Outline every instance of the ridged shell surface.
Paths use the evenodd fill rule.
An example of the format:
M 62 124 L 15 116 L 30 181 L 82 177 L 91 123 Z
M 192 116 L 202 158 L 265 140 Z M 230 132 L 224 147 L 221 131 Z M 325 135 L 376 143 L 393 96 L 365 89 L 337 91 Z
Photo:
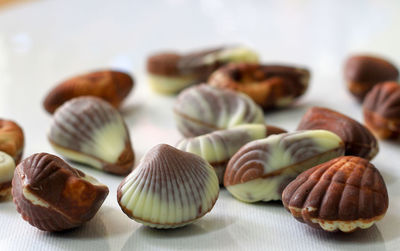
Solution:
M 284 206 L 297 219 L 308 224 L 313 227 L 321 228 L 327 231 L 337 231 L 350 232 L 360 228 L 364 229 L 372 226 L 375 222 L 383 217 L 388 207 L 388 196 L 385 183 L 379 172 L 368 160 L 353 156 L 346 156 L 344 157 L 339 157 L 310 169 L 301 174 L 285 188 L 282 198 Z
M 129 173 L 132 170 L 134 161 L 134 155 L 131 144 L 128 130 L 122 117 L 116 109 L 106 102 L 98 98 L 92 97 L 80 97 L 67 102 L 58 109 L 54 115 L 53 120 L 48 137 L 51 144 L 56 151 L 69 159 L 86 164 L 105 171 L 121 175 Z
M 219 191 L 218 177 L 212 167 L 205 160 L 194 154 L 181 151 L 168 145 L 161 144 L 156 146 L 146 153 L 138 166 L 123 180 L 118 189 L 118 201 L 122 209 L 128 216 L 136 221 L 148 226 L 156 228 L 173 228 L 182 226 L 188 224 L 201 217 L 211 210 L 217 199 Z
M 249 202 L 276 200 L 281 200 L 281 193 L 287 184 L 292 180 L 300 173 L 314 166 L 344 154 L 344 145 L 341 139 L 334 133 L 324 130 L 314 130 L 312 131 L 300 131 L 289 133 L 276 135 L 272 135 L 267 138 L 253 141 L 243 146 L 231 159 L 228 164 L 224 177 L 224 184 L 228 191 L 236 198 L 242 201 Z
M 191 137 L 205 134 L 217 130 L 230 128 L 242 124 L 264 124 L 263 111 L 253 100 L 246 95 L 229 90 L 217 88 L 204 84 L 185 89 L 179 96 L 174 106 L 175 117 L 178 129 L 184 136 Z
M 223 183 L 223 177 L 226 166 L 229 160 L 239 149 L 243 145 L 251 141 L 267 137 L 267 130 L 265 125 L 259 124 L 247 124 L 234 127 L 229 129 L 216 131 L 203 135 L 192 138 L 185 138 L 178 142 L 176 147 L 181 150 L 195 154 L 203 158 L 211 164 L 214 168 L 221 184 Z
M 39 153 L 31 156 L 25 159 L 17 166 L 12 182 L 12 193 L 14 202 L 17 207 L 17 211 L 22 215 L 23 219 L 27 221 L 32 225 L 44 231 L 59 231 L 76 227 L 91 219 L 99 209 L 108 194 L 108 188 L 93 178 L 71 167 L 61 159 L 53 155 L 45 153 Z
M 312 130 L 319 129 L 331 131 L 339 136 L 345 144 L 346 152 L 345 150 L 345 155 L 357 156 L 371 160 L 375 157 L 379 150 L 378 142 L 372 133 L 364 126 L 355 120 L 343 114 L 326 108 L 318 107 L 312 107 L 306 112 L 298 126 L 298 130 Z

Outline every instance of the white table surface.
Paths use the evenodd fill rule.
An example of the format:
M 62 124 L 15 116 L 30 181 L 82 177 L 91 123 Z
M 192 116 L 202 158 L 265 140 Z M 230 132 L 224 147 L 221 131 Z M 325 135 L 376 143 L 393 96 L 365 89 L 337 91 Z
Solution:
M 222 1 L 218 0 L 188 1 L 179 0 L 159 1 L 117 1 L 97 0 L 87 1 L 71 0 L 67 1 L 25 1 L 0 5 L 0 117 L 15 120 L 23 127 L 26 139 L 25 157 L 37 152 L 54 152 L 45 138 L 51 119 L 40 104 L 48 90 L 61 80 L 86 71 L 110 67 L 126 70 L 134 74 L 136 81 L 135 89 L 121 109 L 129 126 L 137 160 L 151 147 L 160 143 L 173 144 L 181 137 L 176 130 L 172 114 L 173 97 L 165 97 L 154 94 L 148 89 L 144 72 L 146 55 L 162 49 L 180 49 L 185 51 L 214 45 L 243 43 L 259 51 L 263 61 L 305 65 L 312 70 L 311 86 L 306 95 L 291 109 L 265 114 L 267 123 L 293 130 L 308 107 L 315 105 L 331 107 L 362 121 L 361 107 L 346 91 L 342 77 L 342 64 L 347 55 L 354 52 L 369 52 L 380 53 L 400 65 L 400 1 L 306 1 Z M 237 201 L 223 188 L 213 210 L 194 224 L 184 228 L 168 231 L 153 230 L 131 220 L 121 212 L 116 200 L 116 188 L 122 179 L 87 167 L 74 165 L 109 186 L 110 194 L 95 217 L 81 228 L 64 233 L 48 233 L 38 230 L 22 220 L 11 201 L 0 202 L 0 250 L 186 250 L 190 249 L 235 250 L 400 250 L 400 144 L 380 142 L 380 154 L 372 161 L 381 172 L 388 187 L 390 203 L 386 216 L 371 229 L 350 234 L 331 234 L 316 230 L 297 222 L 285 211 L 280 203 L 265 203 L 247 204 Z

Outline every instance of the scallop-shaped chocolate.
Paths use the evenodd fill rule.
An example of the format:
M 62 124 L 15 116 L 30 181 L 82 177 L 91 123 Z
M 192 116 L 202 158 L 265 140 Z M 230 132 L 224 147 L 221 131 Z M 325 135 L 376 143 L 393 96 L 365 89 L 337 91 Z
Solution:
M 53 120 L 48 137 L 52 146 L 58 153 L 71 160 L 82 163 L 112 173 L 122 175 L 128 174 L 132 170 L 134 162 L 134 153 L 132 148 L 128 130 L 120 113 L 107 102 L 95 97 L 79 97 L 65 103 L 54 113 Z
M 246 125 L 241 125 L 228 129 L 216 131 L 203 135 L 192 138 L 187 138 L 180 140 L 177 144 L 178 149 L 198 155 L 208 161 L 214 168 L 218 176 L 221 185 L 223 182 L 223 178 L 228 161 L 239 149 L 243 145 L 251 141 L 264 138 L 271 134 L 283 133 L 287 132 L 282 129 L 278 130 L 277 131 L 275 126 L 274 128 L 260 124 L 244 124 Z
M 108 188 L 93 178 L 76 169 L 71 167 L 61 159 L 56 156 L 45 153 L 37 153 L 25 159 L 16 167 L 12 183 L 12 196 L 18 212 L 22 215 L 23 219 L 27 221 L 32 225 L 44 231 L 59 231 L 76 227 L 91 219 L 96 213 L 109 193 Z
M 396 82 L 385 82 L 374 87 L 368 94 L 365 99 L 363 104 L 364 118 L 366 125 L 379 137 L 383 139 L 400 139 L 400 84 Z
M 313 227 L 320 228 L 330 232 L 339 230 L 345 232 L 351 232 L 359 228 L 365 229 L 370 227 L 384 216 L 388 207 L 388 196 L 386 186 L 384 181 L 378 170 L 367 160 L 359 157 L 350 156 L 336 158 L 328 162 L 319 165 L 304 172 L 288 185 L 283 192 L 282 200 L 285 207 L 296 219 Z
M 224 184 L 228 191 L 236 198 L 242 201 L 251 202 L 277 200 L 281 200 L 281 193 L 287 184 L 292 180 L 300 173 L 314 166 L 344 154 L 344 143 L 337 135 L 329 131 L 323 130 L 311 130 L 309 131 L 300 131 L 289 133 L 276 135 L 272 135 L 267 138 L 253 141 L 243 146 L 231 159 L 228 164 L 224 177 Z
M 304 115 L 297 129 L 300 130 L 312 130 L 319 129 L 328 130 L 338 135 L 342 139 L 345 144 L 346 151 L 344 155 L 357 156 L 371 160 L 375 157 L 379 150 L 378 142 L 374 136 L 365 126 L 353 119 L 345 115 L 327 108 L 317 107 L 311 107 Z
M 210 85 L 204 84 L 192 87 L 185 90 L 179 95 L 177 101 L 174 106 L 174 112 L 178 130 L 186 137 L 191 137 L 205 134 L 217 130 L 225 129 L 242 124 L 264 124 L 263 111 L 253 100 L 246 95 L 229 90 L 210 86 Z
M 117 196 L 118 202 L 124 213 L 134 220 L 148 226 L 156 228 L 174 228 L 186 225 L 205 215 L 212 209 L 218 197 L 219 191 L 218 177 L 210 164 L 200 157 L 194 154 L 185 152 L 168 145 L 161 144 L 154 147 L 146 153 L 137 167 L 122 182 L 119 186 Z
M 6 153 L 2 151 L 0 151 L 0 197 L 7 196 L 9 195 L 11 188 L 11 183 L 13 176 L 15 168 L 15 162 L 13 158 L 9 155 Z

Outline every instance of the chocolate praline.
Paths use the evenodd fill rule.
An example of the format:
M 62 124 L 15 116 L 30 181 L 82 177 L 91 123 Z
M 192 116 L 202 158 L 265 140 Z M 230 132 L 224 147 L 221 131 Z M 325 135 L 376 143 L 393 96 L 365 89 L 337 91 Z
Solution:
M 56 156 L 45 153 L 37 153 L 25 159 L 16 167 L 12 183 L 12 195 L 18 211 L 24 219 L 34 226 L 45 231 L 60 231 L 76 227 L 91 219 L 96 213 L 102 204 L 108 194 L 108 188 L 93 178 L 76 169 L 71 167 L 61 159 Z

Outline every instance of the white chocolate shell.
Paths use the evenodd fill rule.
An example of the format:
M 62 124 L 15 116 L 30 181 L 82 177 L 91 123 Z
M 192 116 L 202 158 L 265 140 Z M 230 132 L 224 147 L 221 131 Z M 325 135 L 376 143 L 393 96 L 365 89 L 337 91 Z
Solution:
M 179 141 L 176 146 L 178 149 L 195 154 L 203 158 L 211 164 L 214 168 L 221 184 L 223 183 L 223 177 L 227 163 L 232 156 L 245 144 L 251 141 L 267 137 L 267 126 L 260 124 L 247 124 L 234 127 L 229 129 L 216 131 L 203 135 L 192 138 L 186 138 Z
M 57 109 L 55 113 L 48 137 L 53 148 L 59 153 L 69 159 L 78 162 L 109 172 L 122 175 L 127 174 L 132 170 L 134 161 L 134 155 L 131 144 L 128 130 L 122 117 L 116 109 L 106 102 L 98 98 L 92 97 L 80 97 L 67 102 Z
M 211 210 L 217 200 L 219 192 L 219 187 L 217 175 L 211 166 L 203 159 L 193 154 L 181 151 L 171 146 L 162 144 L 154 147 L 144 156 L 139 164 L 122 182 L 119 186 L 117 198 L 121 208 L 128 216 L 136 221 L 148 226 L 156 228 L 174 228 L 186 225 L 203 216 Z
M 11 183 L 13 176 L 15 168 L 15 163 L 13 158 L 9 155 L 4 152 L 0 151 L 0 197 L 8 195 L 10 191 L 11 185 Z
M 205 134 L 217 130 L 225 129 L 244 124 L 264 124 L 264 118 L 262 109 L 250 98 L 246 95 L 225 89 L 216 88 L 206 84 L 202 84 L 184 90 L 178 97 L 177 101 L 174 106 L 174 112 L 178 130 L 186 137 L 191 137 Z
M 314 130 L 312 131 L 300 131 L 289 133 L 276 135 L 272 135 L 264 139 L 253 141 L 243 146 L 231 159 L 228 164 L 224 177 L 224 184 L 228 191 L 236 198 L 242 201 L 249 202 L 277 200 L 281 200 L 281 193 L 287 184 L 292 180 L 300 173 L 312 167 L 344 154 L 344 142 L 335 134 L 325 130 Z

